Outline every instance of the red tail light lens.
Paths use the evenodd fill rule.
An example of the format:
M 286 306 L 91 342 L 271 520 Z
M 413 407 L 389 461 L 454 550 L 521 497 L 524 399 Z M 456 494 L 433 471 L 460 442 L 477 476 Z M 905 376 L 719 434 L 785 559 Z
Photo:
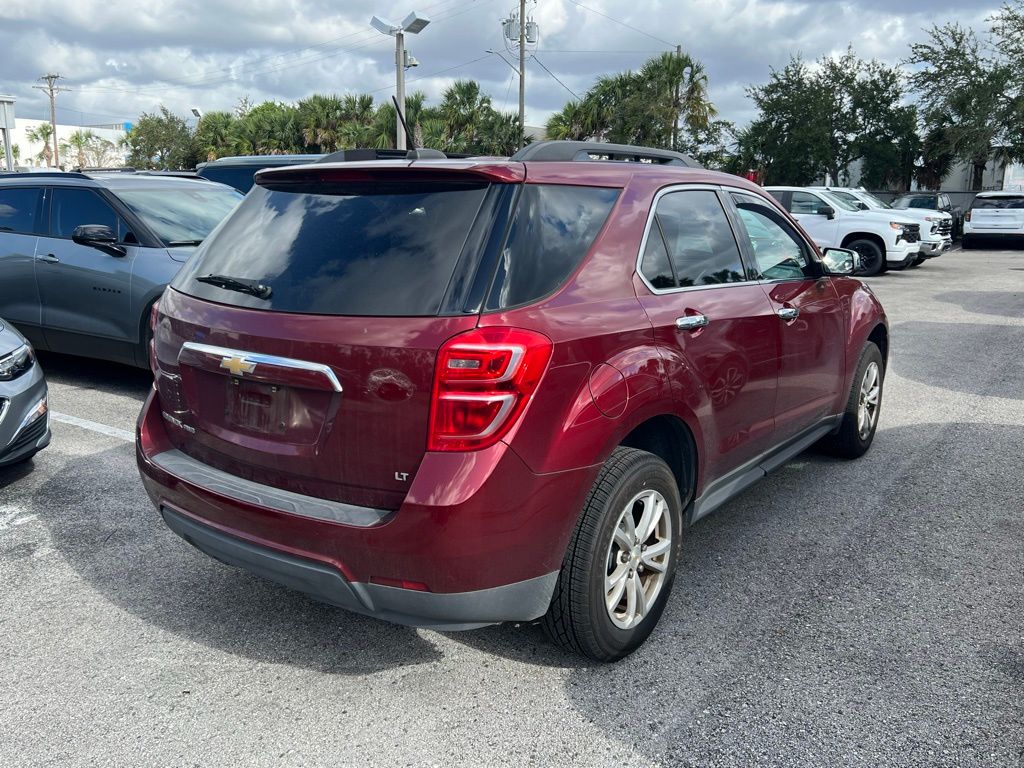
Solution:
M 452 338 L 440 348 L 435 371 L 428 448 L 433 451 L 455 451 L 478 450 L 492 445 L 502 438 L 518 420 L 540 382 L 551 356 L 553 343 L 545 335 L 521 329 L 495 327 L 475 329 Z
M 966 221 L 971 221 L 972 211 L 968 210 L 964 215 L 965 222 Z

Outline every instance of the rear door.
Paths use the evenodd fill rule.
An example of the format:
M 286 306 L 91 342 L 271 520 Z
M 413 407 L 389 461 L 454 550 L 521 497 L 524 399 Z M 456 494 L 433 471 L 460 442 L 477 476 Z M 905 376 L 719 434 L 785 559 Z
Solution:
M 14 324 L 33 341 L 37 341 L 41 319 L 41 311 L 36 281 L 34 259 L 43 212 L 43 190 L 41 186 L 0 186 L 0 316 Z
M 970 223 L 974 229 L 999 233 L 1009 233 L 1024 234 L 1024 194 L 1019 195 L 1004 195 L 988 197 L 976 197 L 972 205 Z
M 845 356 L 845 320 L 836 289 L 811 256 L 810 249 L 803 239 L 778 211 L 756 196 L 748 193 L 732 192 L 730 197 L 737 210 L 746 238 L 747 252 L 755 264 L 764 290 L 778 319 L 780 334 L 780 368 L 775 414 L 776 441 L 782 441 L 813 425 L 825 417 L 833 415 L 844 384 Z
M 41 238 L 36 252 L 36 273 L 42 307 L 42 321 L 48 346 L 55 351 L 81 353 L 82 336 L 89 336 L 96 347 L 86 353 L 106 357 L 119 355 L 124 344 L 135 340 L 139 320 L 131 314 L 131 285 L 132 265 L 140 247 L 124 242 L 128 233 L 127 227 L 105 198 L 92 188 L 51 187 L 49 229 L 46 237 Z M 79 225 L 106 225 L 119 234 L 125 253 L 121 255 L 75 243 L 72 239 L 73 230 Z
M 788 204 L 788 209 L 792 215 L 819 246 L 824 247 L 839 245 L 838 240 L 839 223 L 838 218 L 839 212 L 834 211 L 831 218 L 827 215 L 819 212 L 825 208 L 835 208 L 827 200 L 811 192 L 796 190 L 791 193 Z
M 660 194 L 645 239 L 640 271 L 646 288 L 638 297 L 653 324 L 658 343 L 666 348 L 670 356 L 685 360 L 688 375 L 696 377 L 706 394 L 706 479 L 718 478 L 767 450 L 772 443 L 778 368 L 779 321 L 759 283 L 749 278 L 717 188 L 685 188 Z M 694 393 L 685 390 L 679 395 L 690 400 Z
M 426 450 L 435 359 L 439 348 L 449 337 L 477 326 L 478 312 L 465 309 L 467 292 L 482 293 L 475 275 L 492 226 L 503 230 L 515 184 L 492 184 L 473 177 L 437 179 L 427 173 L 377 180 L 373 171 L 361 170 L 316 172 L 315 179 L 288 171 L 257 187 L 176 277 L 160 302 L 161 318 L 155 335 L 160 403 L 175 447 L 203 462 L 246 479 L 303 494 L 379 508 L 397 509 Z M 253 286 L 251 292 L 238 291 L 238 284 Z

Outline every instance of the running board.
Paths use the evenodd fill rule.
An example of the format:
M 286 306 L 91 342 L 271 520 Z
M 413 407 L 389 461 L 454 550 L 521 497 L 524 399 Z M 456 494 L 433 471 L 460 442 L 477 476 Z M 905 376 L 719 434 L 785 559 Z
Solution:
M 692 523 L 711 513 L 758 481 L 810 447 L 839 426 L 843 417 L 841 414 L 824 420 L 775 449 L 749 462 L 710 485 L 694 503 L 688 522 Z

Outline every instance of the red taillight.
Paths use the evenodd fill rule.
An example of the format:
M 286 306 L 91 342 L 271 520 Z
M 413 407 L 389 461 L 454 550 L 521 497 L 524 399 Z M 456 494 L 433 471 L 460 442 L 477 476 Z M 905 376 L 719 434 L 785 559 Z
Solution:
M 439 352 L 435 371 L 428 448 L 433 451 L 461 451 L 482 449 L 500 440 L 516 422 L 539 384 L 552 354 L 552 341 L 542 334 L 515 328 L 490 327 L 477 329 L 455 336 L 444 344 Z
M 968 210 L 964 215 L 965 222 L 966 221 L 971 221 L 972 211 Z

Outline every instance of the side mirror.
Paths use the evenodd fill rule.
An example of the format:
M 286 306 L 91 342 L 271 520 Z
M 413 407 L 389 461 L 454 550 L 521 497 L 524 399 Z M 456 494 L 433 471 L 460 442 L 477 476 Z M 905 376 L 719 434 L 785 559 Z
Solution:
M 116 235 L 110 227 L 105 225 L 80 225 L 73 230 L 72 239 L 77 244 L 93 247 L 115 256 L 125 256 L 126 250 L 118 244 Z
M 831 247 L 823 250 L 822 263 L 828 275 L 850 276 L 861 270 L 861 262 L 859 254 L 849 249 Z
M 826 216 L 830 220 L 834 219 L 835 215 L 835 209 L 831 206 L 826 205 L 818 208 L 815 214 Z

